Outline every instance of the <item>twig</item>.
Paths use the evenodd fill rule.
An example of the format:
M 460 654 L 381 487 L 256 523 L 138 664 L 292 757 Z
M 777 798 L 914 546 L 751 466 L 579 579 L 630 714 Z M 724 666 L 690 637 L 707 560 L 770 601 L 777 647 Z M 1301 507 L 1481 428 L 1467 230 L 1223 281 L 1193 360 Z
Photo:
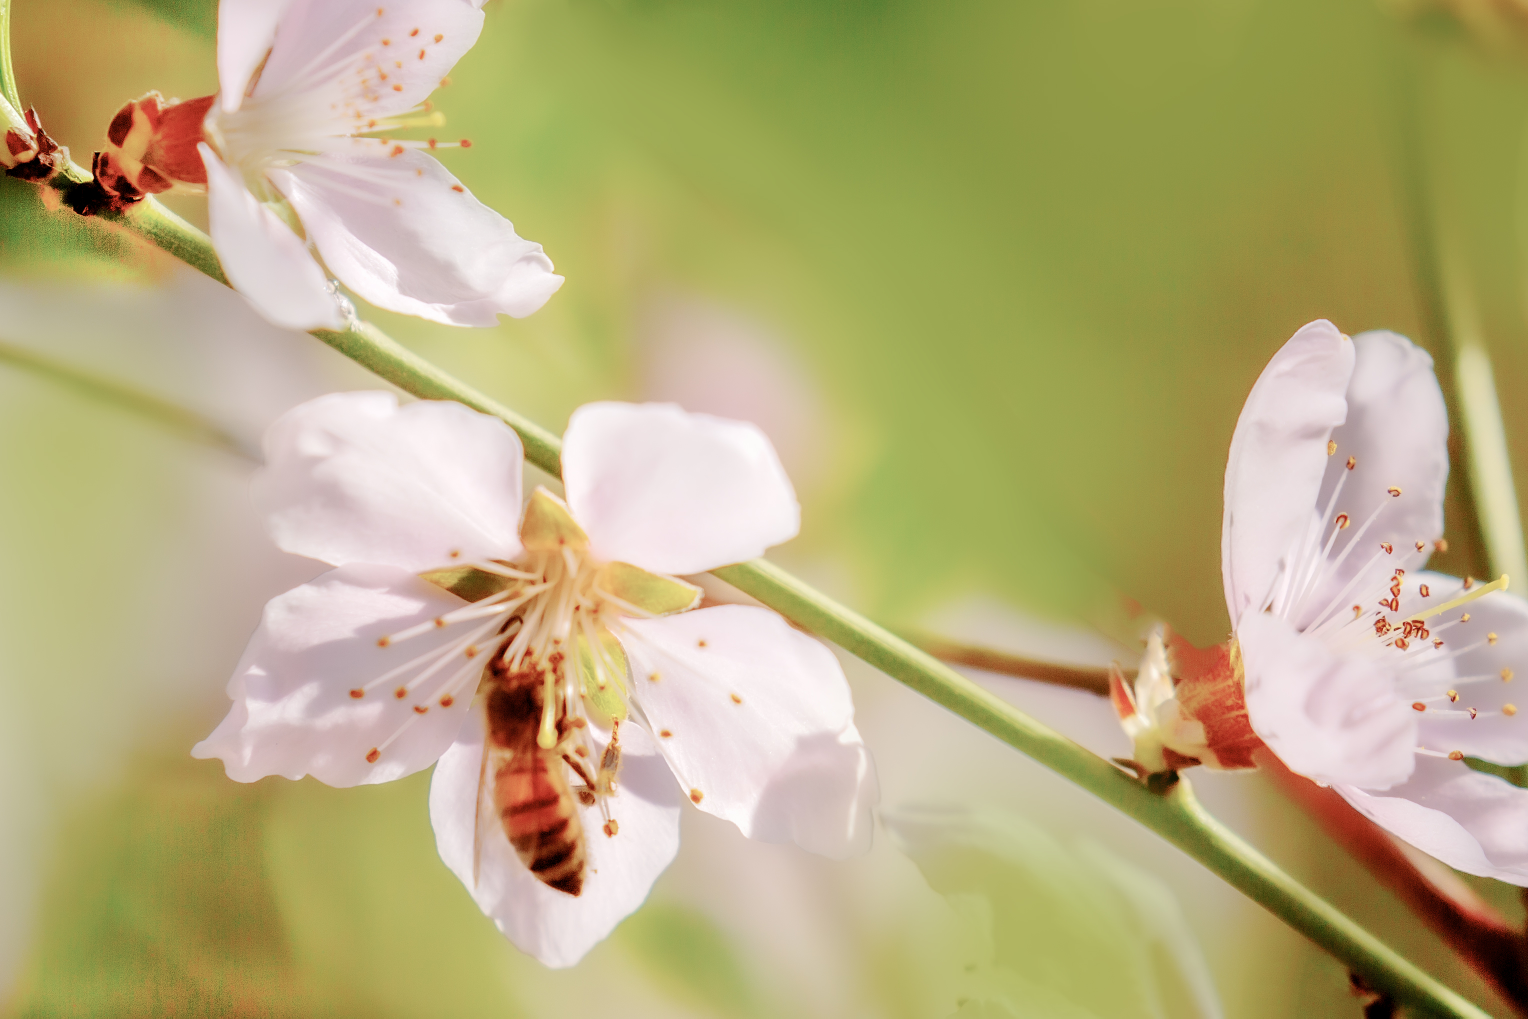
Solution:
M 1103 696 L 1109 694 L 1109 669 L 1101 667 L 1077 666 L 1026 657 L 1013 653 L 947 638 L 916 629 L 902 628 L 897 632 L 911 643 L 941 661 L 994 673 L 1075 689 Z M 1122 670 L 1127 679 L 1134 679 L 1135 670 Z

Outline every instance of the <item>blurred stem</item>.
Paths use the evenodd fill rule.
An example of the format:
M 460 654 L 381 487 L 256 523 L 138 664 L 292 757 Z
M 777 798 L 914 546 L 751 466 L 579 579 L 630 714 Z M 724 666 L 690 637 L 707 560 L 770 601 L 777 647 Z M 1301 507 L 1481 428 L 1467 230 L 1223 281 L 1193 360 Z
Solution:
M 986 691 L 925 652 L 830 599 L 763 559 L 714 570 L 716 575 L 807 630 L 833 642 L 1105 800 L 1162 835 L 1397 1000 L 1426 1015 L 1484 1018 L 1485 1013 L 1416 967 L 1289 876 L 1203 811 L 1183 780 L 1162 791 L 1151 788 Z M 318 330 L 313 335 L 393 384 L 419 398 L 454 400 L 504 420 L 520 434 L 529 462 L 552 475 L 560 475 L 560 439 L 429 363 L 364 322 L 345 332 Z M 209 238 L 148 199 L 111 220 L 225 283 Z
M 13 0 L 0 0 L 0 91 L 8 102 L 18 111 L 24 110 L 14 76 L 10 42 L 10 25 L 12 5 Z
M 204 443 L 254 463 L 260 462 L 260 456 L 244 442 L 213 421 L 193 411 L 111 379 L 89 373 L 20 346 L 0 341 L 0 362 L 49 380 L 81 395 L 150 421 L 190 441 Z
M 1445 291 L 1455 349 L 1455 381 L 1479 526 L 1492 575 L 1502 573 L 1528 582 L 1528 559 L 1525 555 L 1523 532 L 1505 431 L 1490 360 L 1479 329 L 1473 294 L 1456 258 L 1444 256 Z
M 1473 288 L 1457 234 L 1431 194 L 1421 92 L 1426 80 L 1426 67 L 1419 41 L 1410 37 L 1404 26 L 1395 25 L 1391 46 L 1392 141 L 1399 188 L 1402 224 L 1409 246 L 1422 330 L 1433 339 L 1442 360 L 1439 373 L 1454 421 L 1462 423 L 1463 464 L 1454 459 L 1464 482 L 1460 509 L 1470 517 L 1471 538 L 1478 539 L 1484 575 L 1502 574 L 1528 581 L 1528 563 L 1504 427 Z

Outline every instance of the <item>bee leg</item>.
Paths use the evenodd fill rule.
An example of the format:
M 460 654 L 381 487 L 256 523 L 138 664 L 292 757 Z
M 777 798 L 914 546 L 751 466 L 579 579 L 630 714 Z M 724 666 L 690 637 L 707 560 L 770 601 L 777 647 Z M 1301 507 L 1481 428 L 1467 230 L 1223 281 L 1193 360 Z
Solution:
M 593 790 L 596 786 L 596 780 L 585 762 L 573 754 L 565 752 L 562 756 L 566 764 L 582 779 L 586 786 Z
M 613 795 L 616 789 L 616 777 L 621 764 L 621 753 L 618 728 L 613 728 L 611 739 L 601 755 L 596 788 L 602 795 Z

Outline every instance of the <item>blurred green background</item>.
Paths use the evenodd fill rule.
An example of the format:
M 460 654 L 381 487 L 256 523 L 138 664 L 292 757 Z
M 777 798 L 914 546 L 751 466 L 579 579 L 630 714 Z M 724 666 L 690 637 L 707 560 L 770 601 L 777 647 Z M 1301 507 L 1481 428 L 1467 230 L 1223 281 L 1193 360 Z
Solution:
M 1471 32 L 1445 10 L 1394 10 L 1373 0 L 817 0 L 491 0 L 484 36 L 435 100 L 474 148 L 443 157 L 474 192 L 547 248 L 568 283 L 535 317 L 471 332 L 375 313 L 378 323 L 438 363 L 553 428 L 590 398 L 661 398 L 760 421 L 773 436 L 802 494 L 806 526 L 779 560 L 883 621 L 926 624 L 1026 650 L 1106 660 L 1131 636 L 1136 603 L 1206 644 L 1227 631 L 1219 577 L 1220 487 L 1227 444 L 1245 392 L 1275 348 L 1308 319 L 1406 332 L 1446 360 L 1443 324 L 1473 314 L 1493 355 L 1519 479 L 1528 479 L 1528 50 L 1509 31 Z M 507 947 L 436 858 L 424 808 L 427 777 L 347 792 L 272 779 L 240 787 L 185 752 L 226 710 L 222 687 L 265 600 L 316 571 L 272 552 L 244 498 L 250 466 L 33 376 L 0 367 L 0 999 L 15 1016 L 222 1015 L 509 1016 L 592 1009 L 658 1016 L 944 1016 L 994 980 L 1035 1016 L 1195 1015 L 1163 943 L 1196 942 L 1227 1016 L 1356 1016 L 1341 968 L 1157 839 L 869 670 L 848 665 L 888 805 L 961 802 L 1002 816 L 1010 850 L 984 856 L 990 895 L 947 888 L 938 854 L 913 864 L 882 837 L 871 857 L 838 865 L 746 842 L 727 826 L 691 811 L 681 855 L 645 907 L 574 971 L 551 973 Z M 0 177 L 0 337 L 203 409 L 250 442 L 284 408 L 327 389 L 376 384 L 315 342 L 265 327 L 232 296 L 130 242 L 46 212 L 33 187 Z M 16 0 L 13 40 L 22 95 L 84 163 L 118 105 L 150 88 L 185 98 L 214 91 L 214 4 L 205 0 Z M 1396 903 L 1257 778 L 1194 777 L 1210 806 L 1282 864 L 1436 974 L 1497 1012 L 1502 1006 Z M 1101 751 L 1122 740 L 1101 702 L 994 680 L 1002 692 Z M 1461 486 L 1455 486 L 1445 569 L 1483 572 Z M 1145 934 L 1122 901 L 1175 902 Z M 1050 933 L 1044 958 L 1001 934 L 1028 924 Z M 1111 999 L 1093 986 L 1124 972 L 1152 987 Z M 1435 298 L 1439 260 L 1463 283 L 1446 309 Z M 1496 905 L 1521 917 L 1515 889 L 1473 882 Z

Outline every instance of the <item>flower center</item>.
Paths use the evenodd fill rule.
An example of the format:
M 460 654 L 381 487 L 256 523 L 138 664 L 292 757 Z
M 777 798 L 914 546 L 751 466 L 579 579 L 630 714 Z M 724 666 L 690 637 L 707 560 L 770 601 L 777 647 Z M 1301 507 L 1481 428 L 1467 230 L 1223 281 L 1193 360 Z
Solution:
M 494 677 L 538 675 L 543 686 L 537 744 L 548 751 L 559 742 L 558 719 L 560 706 L 575 728 L 585 732 L 591 711 L 598 721 L 618 721 L 627 717 L 626 657 L 613 632 L 622 616 L 651 617 L 693 608 L 700 601 L 700 589 L 674 578 L 658 575 L 624 563 L 602 563 L 590 556 L 589 540 L 560 499 L 539 487 L 529 499 L 520 529 L 524 553 L 514 561 L 484 560 L 426 573 L 422 577 L 472 603 L 451 612 L 377 639 L 378 647 L 391 648 L 430 632 L 458 627 L 460 635 L 443 646 L 412 659 L 350 691 L 350 697 L 360 699 L 388 689 L 400 700 L 414 698 L 413 712 L 390 738 L 371 752 L 378 755 L 434 703 L 447 707 Z
M 1496 646 L 1497 634 L 1483 633 L 1467 609 L 1470 603 L 1509 584 L 1505 575 L 1485 585 L 1466 578 L 1459 596 L 1441 600 L 1425 582 L 1407 580 L 1407 570 L 1422 567 L 1433 550 L 1446 551 L 1446 542 L 1422 536 L 1406 541 L 1388 538 L 1397 528 L 1384 522 L 1405 496 L 1400 486 L 1387 485 L 1380 491 L 1347 492 L 1347 483 L 1357 467 L 1357 458 L 1350 456 L 1327 469 L 1331 491 L 1323 511 L 1280 561 L 1280 568 L 1261 607 L 1290 621 L 1303 635 L 1320 639 L 1337 653 L 1377 658 L 1394 671 L 1402 696 L 1413 696 L 1416 711 L 1476 718 L 1516 715 L 1516 706 L 1507 703 L 1497 710 L 1430 706 L 1461 703 L 1460 688 L 1490 680 L 1510 681 L 1514 670 L 1494 663 L 1479 675 L 1455 675 L 1459 660 L 1470 655 L 1469 668 L 1478 666 L 1479 651 Z M 1374 507 L 1354 529 L 1354 517 L 1342 509 L 1344 493 L 1359 499 L 1378 496 Z M 1361 563 L 1334 594 L 1329 594 L 1351 559 Z M 1463 753 L 1418 747 L 1418 753 L 1462 760 Z M 1328 442 L 1329 457 L 1337 453 L 1337 443 Z M 1338 541 L 1351 528 L 1351 537 Z
M 395 157 L 410 149 L 470 147 L 470 141 L 406 140 L 390 136 L 405 129 L 442 126 L 445 120 L 428 100 L 406 111 L 397 110 L 397 93 L 404 91 L 403 74 L 415 72 L 415 64 L 426 61 L 445 36 L 418 26 L 394 39 L 380 21 L 382 9 L 361 19 L 295 73 L 285 75 L 280 88 L 253 95 L 265 66 L 256 71 L 239 109 L 229 114 L 214 106 L 205 123 L 207 139 L 228 163 L 238 168 L 256 194 L 265 190 L 264 171 L 304 163 L 325 167 L 362 185 L 384 183 L 386 171 L 356 165 L 355 160 Z M 349 188 L 351 196 L 381 204 L 388 201 L 367 187 Z M 332 185 L 346 191 L 343 182 Z

